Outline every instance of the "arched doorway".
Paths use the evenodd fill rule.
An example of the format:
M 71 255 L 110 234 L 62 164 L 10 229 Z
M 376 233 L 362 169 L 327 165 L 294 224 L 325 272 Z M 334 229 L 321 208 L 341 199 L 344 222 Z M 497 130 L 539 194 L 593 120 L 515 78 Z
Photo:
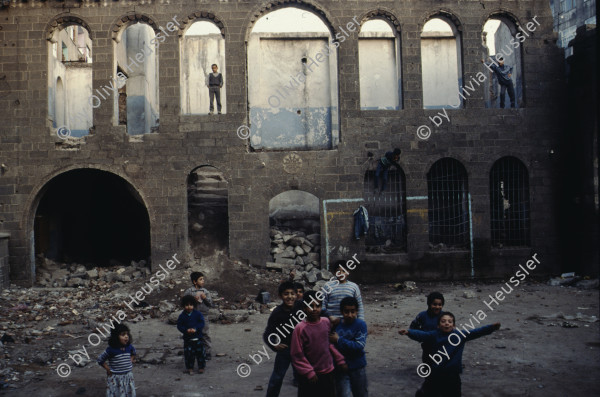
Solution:
M 190 244 L 196 258 L 213 255 L 216 251 L 228 249 L 229 236 L 228 201 L 228 185 L 223 173 L 213 166 L 199 166 L 189 174 L 187 183 L 188 191 L 188 232 Z
M 104 266 L 122 264 L 128 264 L 133 260 L 150 260 L 150 221 L 146 206 L 135 188 L 122 178 L 109 172 L 93 169 L 77 169 L 60 174 L 48 182 L 42 190 L 41 197 L 35 213 L 34 226 L 34 245 L 35 255 L 38 260 L 46 258 L 59 262 L 83 264 L 87 266 Z

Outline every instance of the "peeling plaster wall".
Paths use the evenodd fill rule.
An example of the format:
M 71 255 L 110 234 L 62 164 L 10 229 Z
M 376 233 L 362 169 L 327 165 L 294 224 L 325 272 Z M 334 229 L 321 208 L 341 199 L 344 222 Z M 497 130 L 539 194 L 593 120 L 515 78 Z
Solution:
M 423 91 L 423 104 L 425 109 L 433 109 L 444 108 L 461 101 L 459 94 L 459 87 L 462 85 L 460 72 L 457 67 L 458 63 L 457 52 L 457 46 L 455 38 L 441 37 L 436 38 L 421 38 L 422 75 Z
M 122 42 L 125 46 L 126 58 L 121 66 L 128 74 L 128 78 L 126 82 L 127 96 L 127 132 L 131 135 L 138 135 L 148 133 L 157 125 L 158 113 L 158 82 L 157 63 L 153 45 L 150 45 L 150 41 L 154 36 L 154 31 L 146 24 L 136 24 L 127 28 Z M 140 53 L 144 54 L 143 60 L 139 63 L 135 57 Z
M 300 150 L 321 149 L 330 149 L 337 145 L 338 136 L 337 87 L 337 78 L 332 78 L 332 70 L 338 70 L 333 48 L 329 57 L 323 56 L 322 62 L 313 61 L 319 52 L 324 53 L 329 44 L 328 38 L 311 36 L 299 38 L 288 35 L 280 35 L 276 38 L 253 34 L 248 47 L 248 74 L 251 133 L 251 146 L 256 149 L 296 149 Z
M 380 109 L 395 110 L 399 109 L 401 89 L 401 81 L 398 74 L 396 43 L 395 38 L 388 38 L 383 37 L 379 38 L 359 39 L 359 62 L 360 84 L 360 104 L 361 110 L 371 110 Z
M 218 70 L 223 76 L 224 84 L 221 90 L 221 95 L 222 113 L 226 113 L 226 87 L 228 83 L 225 72 L 226 68 L 225 63 L 225 41 L 220 34 L 209 34 L 211 35 L 193 36 L 184 36 L 181 43 L 181 108 L 182 114 L 204 114 L 208 113 L 210 105 L 208 87 L 206 83 L 207 74 L 212 73 L 211 64 L 217 64 Z M 216 111 L 216 98 L 214 105 Z
M 92 125 L 92 107 L 89 99 L 92 94 L 92 64 L 86 63 L 75 63 L 67 65 L 66 72 L 66 124 L 69 128 L 71 132 L 71 136 L 80 137 L 88 134 L 89 129 Z

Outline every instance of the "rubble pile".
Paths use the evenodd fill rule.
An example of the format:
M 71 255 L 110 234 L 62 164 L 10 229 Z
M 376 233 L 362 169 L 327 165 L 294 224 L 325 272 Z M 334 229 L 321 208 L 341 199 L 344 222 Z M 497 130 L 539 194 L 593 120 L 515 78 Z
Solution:
M 270 230 L 272 262 L 267 262 L 267 268 L 271 269 L 280 270 L 286 274 L 295 269 L 295 281 L 304 281 L 312 285 L 331 273 L 324 271 L 326 275 L 321 275 L 320 254 L 320 243 L 321 235 L 316 233 L 307 235 L 304 230 L 292 230 L 288 228 L 273 226 Z
M 114 288 L 119 287 L 134 280 L 138 280 L 143 279 L 150 275 L 150 269 L 144 260 L 137 262 L 131 260 L 131 266 L 95 267 L 91 268 L 78 264 L 59 264 L 48 258 L 43 258 L 39 263 L 36 273 L 36 284 L 43 287 L 79 287 L 102 286 L 110 283 Z

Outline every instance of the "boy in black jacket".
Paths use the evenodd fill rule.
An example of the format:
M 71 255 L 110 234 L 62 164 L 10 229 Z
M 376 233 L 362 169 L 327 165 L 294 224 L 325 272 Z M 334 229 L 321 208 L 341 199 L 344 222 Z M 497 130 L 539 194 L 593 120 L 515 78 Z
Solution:
M 204 319 L 201 313 L 195 309 L 197 303 L 195 297 L 186 294 L 181 300 L 181 304 L 184 309 L 178 318 L 177 327 L 179 331 L 183 334 L 184 344 L 184 358 L 186 370 L 190 375 L 193 374 L 194 363 L 197 359 L 198 365 L 198 373 L 203 373 L 205 366 L 205 354 L 202 339 L 202 330 L 205 324 Z
M 272 350 L 276 352 L 274 367 L 267 389 L 267 397 L 275 397 L 279 396 L 284 377 L 291 362 L 290 347 L 292 332 L 294 328 L 305 316 L 301 308 L 302 303 L 296 301 L 296 289 L 294 283 L 289 280 L 280 284 L 277 292 L 282 300 L 282 304 L 276 307 L 269 317 L 267 326 L 263 335 L 263 339 L 266 345 Z

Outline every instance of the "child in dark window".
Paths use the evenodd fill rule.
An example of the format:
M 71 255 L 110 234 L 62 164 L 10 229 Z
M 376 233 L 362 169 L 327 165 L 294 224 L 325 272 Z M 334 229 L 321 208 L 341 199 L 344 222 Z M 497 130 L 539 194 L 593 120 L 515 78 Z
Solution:
M 386 152 L 384 156 L 378 160 L 376 169 L 375 174 L 375 178 L 374 189 L 377 190 L 381 173 L 383 172 L 383 180 L 381 186 L 381 193 L 385 190 L 387 183 L 388 176 L 390 167 L 394 165 L 397 169 L 401 169 L 397 162 L 400 157 L 401 151 L 399 148 L 395 148 L 392 152 Z

